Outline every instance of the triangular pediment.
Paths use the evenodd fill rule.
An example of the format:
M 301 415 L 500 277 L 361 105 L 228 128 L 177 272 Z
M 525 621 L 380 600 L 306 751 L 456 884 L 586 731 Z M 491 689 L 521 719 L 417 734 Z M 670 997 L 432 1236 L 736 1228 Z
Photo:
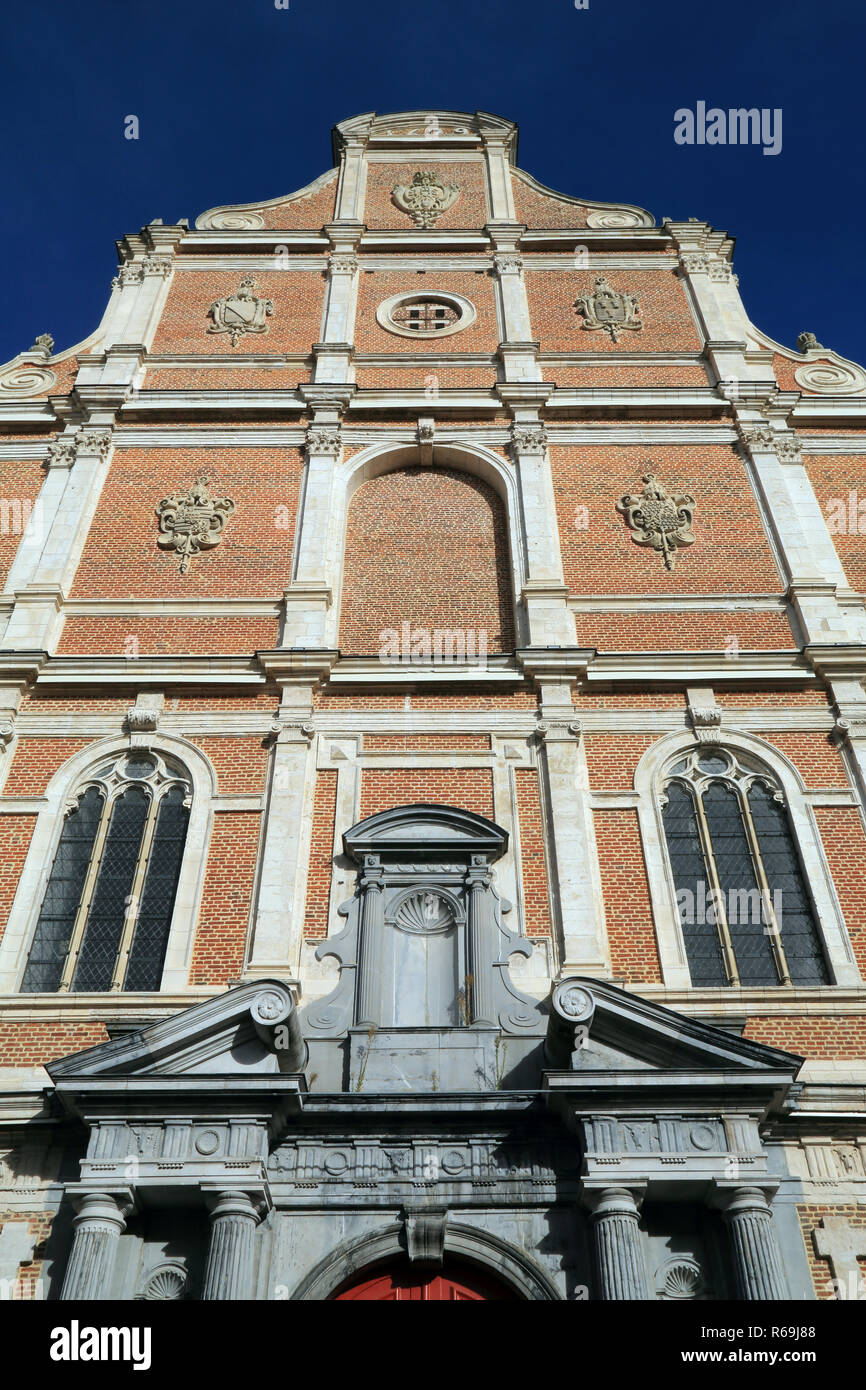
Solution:
M 280 980 L 256 980 L 236 987 L 171 1016 L 114 1037 L 108 1041 L 48 1064 L 47 1069 L 54 1082 L 86 1077 L 227 1076 L 277 1075 L 280 1070 L 277 1053 L 268 1045 L 267 1030 L 257 1025 L 257 1010 L 262 999 L 268 1000 L 265 1012 L 273 1012 L 278 1004 L 294 1006 L 288 986 Z

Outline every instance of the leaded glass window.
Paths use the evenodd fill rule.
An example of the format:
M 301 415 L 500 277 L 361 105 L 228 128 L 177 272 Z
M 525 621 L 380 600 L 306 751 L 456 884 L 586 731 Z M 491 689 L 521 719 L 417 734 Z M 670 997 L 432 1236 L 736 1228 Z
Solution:
M 799 859 L 781 789 L 764 768 L 744 754 L 703 746 L 694 750 L 669 769 L 662 802 L 662 816 L 691 980 L 694 986 L 826 985 L 829 978 L 813 907 Z
M 23 992 L 154 991 L 159 989 L 185 842 L 191 790 L 184 770 L 161 754 L 137 750 L 100 767 L 80 789 L 66 817 L 44 897 L 21 988 Z

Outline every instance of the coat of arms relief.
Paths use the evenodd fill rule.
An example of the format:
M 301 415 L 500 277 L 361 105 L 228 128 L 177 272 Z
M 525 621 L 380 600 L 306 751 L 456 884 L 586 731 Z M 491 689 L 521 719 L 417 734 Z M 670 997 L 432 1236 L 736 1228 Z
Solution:
M 623 294 L 613 289 L 603 275 L 595 279 L 595 289 L 592 294 L 580 297 L 575 301 L 575 307 L 585 320 L 582 326 L 585 330 L 600 330 L 608 333 L 614 343 L 618 342 L 619 334 L 624 331 L 640 331 L 643 326 L 640 318 L 637 297 L 632 294 Z
M 676 549 L 693 544 L 695 537 L 691 529 L 696 500 L 688 493 L 670 493 L 655 473 L 647 473 L 642 476 L 643 488 L 639 494 L 625 494 L 616 505 L 616 510 L 623 514 L 627 525 L 632 532 L 632 539 L 637 545 L 650 547 L 662 554 L 666 569 L 673 570 Z
M 419 171 L 414 174 L 410 185 L 396 185 L 392 191 L 392 198 L 398 208 L 412 217 L 418 228 L 433 229 L 438 218 L 455 203 L 460 194 L 458 185 L 445 185 L 436 173 L 429 171 Z
M 159 547 L 175 550 L 181 556 L 180 573 L 185 574 L 189 571 L 191 560 L 203 550 L 212 548 L 219 544 L 225 524 L 235 509 L 235 504 L 230 498 L 214 498 L 209 490 L 207 478 L 199 478 L 186 492 L 173 494 L 162 499 L 156 511 L 159 520 L 160 532 L 158 539 Z
M 266 319 L 273 314 L 273 300 L 257 296 L 258 285 L 254 277 L 244 277 L 234 294 L 222 298 L 211 304 L 207 315 L 213 319 L 213 325 L 206 330 L 210 334 L 229 333 L 233 347 L 237 346 L 239 339 L 247 333 L 260 334 L 268 332 Z

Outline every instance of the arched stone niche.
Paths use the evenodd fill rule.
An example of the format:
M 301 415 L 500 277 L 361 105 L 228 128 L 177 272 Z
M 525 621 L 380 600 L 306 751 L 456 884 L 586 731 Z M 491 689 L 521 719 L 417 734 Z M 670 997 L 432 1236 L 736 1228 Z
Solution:
M 318 946 L 317 957 L 335 956 L 342 966 L 339 984 L 330 995 L 307 1006 L 302 1022 L 311 1046 L 311 1066 L 316 1067 L 316 1041 L 343 1039 L 348 1039 L 348 1070 L 341 1082 L 350 1089 L 489 1089 L 501 1085 L 514 1066 L 540 1041 L 546 1024 L 538 1002 L 520 993 L 509 980 L 508 961 L 512 954 L 530 955 L 530 942 L 511 933 L 502 920 L 511 907 L 496 891 L 493 866 L 507 848 L 508 832 L 480 815 L 445 805 L 416 804 L 383 811 L 355 825 L 343 835 L 343 851 L 358 869 L 355 895 L 340 907 L 346 929 Z M 319 1062 L 327 1071 L 329 1051 L 322 1047 Z

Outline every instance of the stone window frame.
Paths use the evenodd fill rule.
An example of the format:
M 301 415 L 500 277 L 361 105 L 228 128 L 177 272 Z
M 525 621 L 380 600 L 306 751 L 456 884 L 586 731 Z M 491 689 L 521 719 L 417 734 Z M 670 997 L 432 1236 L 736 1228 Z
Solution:
M 194 938 L 218 786 L 213 766 L 200 749 L 181 737 L 158 735 L 113 736 L 94 742 L 65 761 L 48 782 L 5 931 L 0 942 L 0 995 L 18 995 L 23 999 L 36 999 L 47 996 L 19 994 L 68 805 L 109 759 L 152 751 L 180 765 L 191 787 L 191 803 L 183 859 L 174 902 L 159 993 L 186 992 Z M 120 997 L 116 992 L 58 993 L 50 997 L 71 1001 L 88 998 L 106 1001 Z M 123 992 L 125 1002 L 138 992 Z
M 783 985 L 761 986 L 781 998 L 790 990 L 825 989 L 863 984 L 824 851 L 810 796 L 798 769 L 785 755 L 758 736 L 725 730 L 718 744 L 762 763 L 783 790 L 795 843 L 811 895 L 819 936 L 832 982 L 822 986 Z M 663 982 L 669 988 L 697 990 L 703 987 L 692 985 L 677 906 L 676 892 L 662 818 L 663 787 L 672 765 L 698 745 L 705 751 L 717 745 L 699 744 L 692 732 L 684 731 L 664 736 L 645 751 L 635 770 L 634 779 L 639 825 Z M 748 985 L 718 987 L 728 996 L 757 987 Z
M 477 315 L 475 307 L 470 300 L 463 296 L 450 291 L 434 290 L 425 287 L 423 290 L 405 291 L 384 300 L 376 309 L 376 319 L 380 326 L 390 333 L 412 339 L 442 338 L 458 333 L 475 322 Z M 393 319 L 393 312 L 399 307 L 416 302 L 432 300 L 442 301 L 458 313 L 457 322 L 442 328 L 425 329 L 419 330 L 406 327 Z

